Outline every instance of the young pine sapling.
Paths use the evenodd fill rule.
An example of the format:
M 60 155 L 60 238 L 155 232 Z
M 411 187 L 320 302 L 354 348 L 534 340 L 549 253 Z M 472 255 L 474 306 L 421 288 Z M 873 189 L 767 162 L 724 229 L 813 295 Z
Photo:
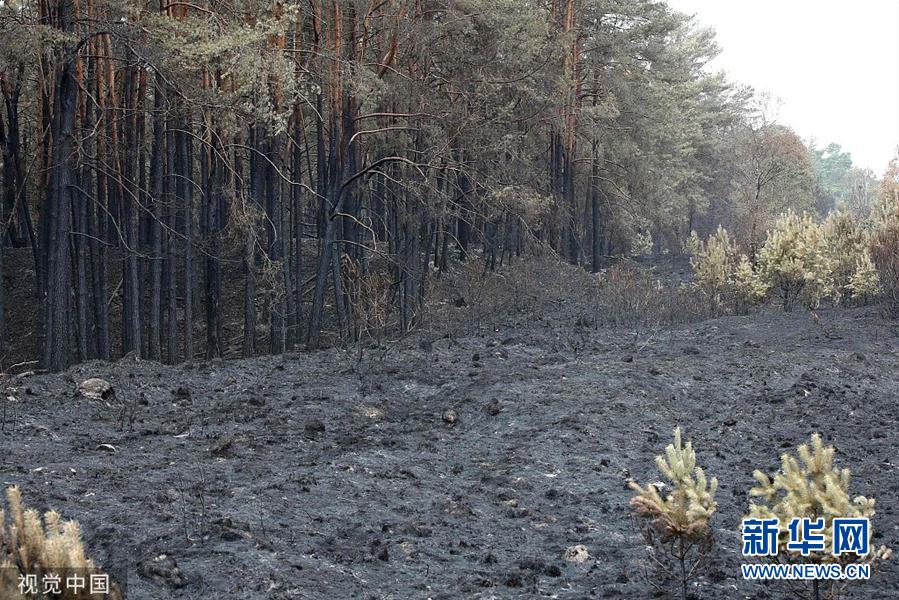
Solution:
M 678 581 L 682 600 L 687 599 L 689 582 L 695 578 L 704 564 L 714 544 L 714 538 L 709 522 L 717 506 L 714 497 L 717 487 L 716 477 L 708 480 L 703 470 L 696 466 L 696 455 L 691 442 L 683 444 L 680 428 L 675 428 L 674 433 L 674 442 L 667 446 L 665 456 L 657 456 L 655 462 L 661 472 L 670 482 L 671 492 L 663 498 L 658 484 L 639 485 L 635 482 L 629 485 L 637 493 L 631 500 L 635 515 L 641 522 L 641 528 L 649 550 L 649 556 L 658 576 L 657 583 L 652 583 L 661 591 L 667 582 Z

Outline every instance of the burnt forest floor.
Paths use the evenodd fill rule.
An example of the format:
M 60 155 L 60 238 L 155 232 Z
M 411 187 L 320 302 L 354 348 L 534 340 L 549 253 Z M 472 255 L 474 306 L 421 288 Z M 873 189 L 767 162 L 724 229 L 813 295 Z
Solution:
M 899 549 L 899 426 L 899 341 L 895 325 L 883 321 L 873 308 L 821 310 L 817 322 L 804 310 L 789 314 L 767 307 L 750 316 L 728 316 L 687 325 L 634 329 L 596 328 L 536 314 L 518 314 L 506 323 L 451 333 L 424 330 L 358 361 L 354 352 L 335 349 L 246 360 L 201 362 L 173 367 L 133 359 L 80 365 L 65 373 L 19 378 L 7 394 L 0 437 L 0 483 L 21 485 L 27 504 L 80 520 L 90 555 L 127 582 L 128 598 L 309 599 L 395 598 L 652 598 L 654 591 L 643 578 L 644 545 L 630 518 L 626 480 L 657 481 L 653 460 L 679 424 L 696 445 L 699 463 L 721 481 L 714 524 L 719 550 L 692 590 L 697 598 L 789 598 L 782 587 L 744 582 L 739 574 L 739 522 L 747 507 L 752 469 L 777 470 L 780 454 L 818 432 L 837 449 L 840 464 L 853 468 L 853 492 L 879 498 L 875 541 Z M 899 565 L 893 559 L 867 583 L 848 588 L 847 598 L 899 597 Z M 75 396 L 75 386 L 88 377 L 104 377 L 115 387 L 115 398 L 100 402 Z M 565 561 L 564 551 L 583 544 L 592 557 L 582 565 Z

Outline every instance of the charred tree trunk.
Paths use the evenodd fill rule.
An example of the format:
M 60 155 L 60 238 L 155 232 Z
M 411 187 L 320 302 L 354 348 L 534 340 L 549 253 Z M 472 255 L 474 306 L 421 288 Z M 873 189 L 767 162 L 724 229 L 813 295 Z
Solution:
M 460 261 L 465 261 L 468 255 L 471 231 L 471 196 L 473 193 L 473 187 L 468 176 L 462 169 L 457 172 L 457 184 L 459 191 L 459 215 L 457 219 L 457 232 L 456 236 L 458 245 Z M 464 152 L 463 154 L 463 165 L 464 163 Z
M 132 353 L 140 356 L 142 351 L 141 337 L 141 296 L 138 263 L 139 240 L 138 223 L 138 190 L 136 190 L 137 154 L 139 148 L 137 115 L 138 111 L 138 87 L 136 69 L 130 67 L 126 72 L 125 95 L 127 120 L 122 145 L 125 150 L 124 180 L 121 186 L 124 193 L 119 198 L 122 210 L 121 221 L 124 232 L 123 285 L 123 322 L 122 326 L 123 344 L 123 354 Z
M 62 55 L 56 69 L 52 135 L 53 142 L 51 184 L 42 219 L 42 226 L 48 233 L 48 243 L 43 249 L 47 257 L 46 299 L 44 316 L 45 322 L 42 357 L 42 365 L 52 370 L 64 370 L 71 362 L 71 339 L 70 322 L 72 277 L 70 254 L 70 241 L 74 171 L 74 126 L 76 115 L 77 83 L 75 79 L 73 57 Z M 58 29 L 66 34 L 72 30 L 73 10 L 71 0 L 59 0 L 57 7 Z
M 179 132 L 178 140 L 178 155 L 176 161 L 179 173 L 178 182 L 184 187 L 178 197 L 183 199 L 184 208 L 182 229 L 185 249 L 184 256 L 184 349 L 186 361 L 193 360 L 194 355 L 193 322 L 194 266 L 193 211 L 194 186 L 193 169 L 193 144 L 190 111 L 185 111 L 183 118 L 183 125 L 184 131 Z
M 597 185 L 599 176 L 598 157 L 598 142 L 594 139 L 592 144 L 593 156 L 591 168 L 591 178 L 589 186 L 592 223 L 592 242 L 591 246 L 592 256 L 592 260 L 591 265 L 593 273 L 598 273 L 601 267 L 602 249 L 600 201 Z
M 577 203 L 574 191 L 574 158 L 567 148 L 563 153 L 563 194 L 566 210 L 565 227 L 568 259 L 571 264 L 578 264 L 580 256 L 580 247 L 578 237 L 577 222 L 578 216 Z
M 163 196 L 165 203 L 163 210 L 165 230 L 164 235 L 164 288 L 166 295 L 165 320 L 167 326 L 166 341 L 166 359 L 171 365 L 179 360 L 179 347 L 177 302 L 178 288 L 176 254 L 177 256 L 177 212 L 181 207 L 175 182 L 176 145 L 173 119 L 170 114 L 166 120 L 166 133 L 165 138 L 166 156 L 163 184 Z
M 304 224 L 303 220 L 304 212 L 304 197 L 302 185 L 302 148 L 301 144 L 306 135 L 303 129 L 302 115 L 298 105 L 294 122 L 294 130 L 292 158 L 293 164 L 293 183 L 291 191 L 292 243 L 294 288 L 293 289 L 293 305 L 290 342 L 295 345 L 301 342 L 301 329 L 304 321 L 303 298 L 303 288 L 305 276 L 304 269 L 303 244 Z
M 257 325 L 256 304 L 256 264 L 257 226 L 255 214 L 261 205 L 261 192 L 263 185 L 263 171 L 259 164 L 260 158 L 257 154 L 257 135 L 255 127 L 250 127 L 249 142 L 251 146 L 248 165 L 249 171 L 249 201 L 251 205 L 248 211 L 246 227 L 247 231 L 243 254 L 244 296 L 244 319 L 242 352 L 245 357 L 250 357 L 256 354 L 256 329 Z
M 281 196 L 281 150 L 282 142 L 280 134 L 269 139 L 268 150 L 268 159 L 262 164 L 266 170 L 266 190 L 265 199 L 266 212 L 267 248 L 270 268 L 277 271 L 271 273 L 272 288 L 269 292 L 269 309 L 270 353 L 281 353 L 284 349 L 284 326 L 286 310 L 285 303 L 287 289 L 279 289 L 283 283 L 283 239 Z
M 76 333 L 78 357 L 79 362 L 86 360 L 90 357 L 89 348 L 89 342 L 91 335 L 88 318 L 88 285 L 86 257 L 87 252 L 86 243 L 86 234 L 87 206 L 89 198 L 77 193 L 78 201 L 73 208 L 74 230 L 76 234 L 71 242 L 74 253 L 75 270 L 77 275 L 75 290 L 76 316 L 77 320 Z M 84 183 L 83 169 L 79 189 L 87 189 Z
M 88 228 L 92 267 L 91 271 L 92 279 L 95 333 L 97 357 L 106 360 L 110 359 L 110 347 L 107 290 L 107 237 L 106 226 L 108 222 L 108 190 L 106 169 L 96 168 L 96 195 L 93 207 L 88 213 Z M 97 119 L 98 138 L 96 146 L 97 160 L 99 164 L 99 156 L 106 153 L 105 137 L 102 133 L 106 130 L 102 108 L 104 99 L 102 94 L 101 77 L 98 73 L 94 83 L 94 94 L 98 98 Z M 89 102 L 86 109 L 91 112 L 95 109 Z
M 153 127 L 153 134 L 150 164 L 150 220 L 149 224 L 150 274 L 151 279 L 149 305 L 149 318 L 147 332 L 149 340 L 148 357 L 154 360 L 161 360 L 161 340 L 162 322 L 161 318 L 163 250 L 162 229 L 162 221 L 164 185 L 165 137 L 163 112 L 164 106 L 161 77 L 157 76 L 154 88 Z
M 207 116 L 205 143 L 201 158 L 201 167 L 204 196 L 201 222 L 205 249 L 204 260 L 204 299 L 206 320 L 206 358 L 210 359 L 222 355 L 220 316 L 219 312 L 220 288 L 219 243 L 218 235 L 220 212 L 221 175 L 218 163 L 219 159 L 214 145 L 217 138 L 213 135 L 212 117 Z

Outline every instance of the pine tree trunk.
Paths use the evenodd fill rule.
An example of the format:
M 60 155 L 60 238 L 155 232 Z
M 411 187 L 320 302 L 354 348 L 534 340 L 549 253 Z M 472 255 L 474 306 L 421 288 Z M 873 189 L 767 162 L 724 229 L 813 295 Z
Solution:
M 75 255 L 75 265 L 77 276 L 77 281 L 75 289 L 77 324 L 76 330 L 77 334 L 78 361 L 86 361 L 89 357 L 88 343 L 91 336 L 88 321 L 88 282 L 87 278 L 85 225 L 87 209 L 87 204 L 90 199 L 77 194 L 78 199 L 77 204 L 73 207 L 75 228 L 77 234 L 72 241 L 73 248 Z M 80 189 L 87 189 L 83 182 L 83 176 Z
M 69 56 L 62 56 L 56 70 L 52 135 L 53 145 L 53 165 L 48 201 L 42 223 L 48 233 L 48 243 L 43 249 L 47 256 L 45 331 L 42 365 L 51 370 L 64 370 L 71 362 L 71 333 L 70 329 L 71 283 L 70 239 L 72 207 L 72 187 L 74 182 L 73 145 L 77 87 L 73 72 L 73 63 Z M 57 7 L 58 29 L 63 32 L 71 32 L 73 9 L 71 0 L 59 0 Z
M 257 237 L 257 225 L 255 221 L 255 212 L 261 204 L 260 199 L 260 193 L 262 186 L 262 170 L 259 164 L 260 159 L 255 150 L 257 141 L 255 127 L 250 127 L 249 142 L 252 148 L 249 154 L 249 200 L 252 204 L 246 226 L 247 230 L 244 245 L 242 262 L 244 279 L 244 318 L 242 351 L 244 357 L 250 357 L 256 355 L 256 329 L 257 325 L 256 306 L 256 283 L 255 264 Z
M 124 283 L 123 288 L 123 354 L 134 353 L 138 356 L 142 355 L 141 314 L 141 294 L 137 252 L 139 243 L 137 197 L 137 153 L 140 146 L 137 119 L 138 107 L 135 75 L 135 68 L 127 68 L 126 73 L 125 96 L 127 120 L 126 125 L 123 129 L 123 141 L 122 146 L 125 150 L 124 187 L 124 195 L 119 198 L 122 209 L 122 219 L 125 241 L 123 264 Z
M 281 141 L 279 134 L 268 141 L 268 160 L 262 161 L 267 171 L 266 182 L 266 208 L 267 252 L 273 268 L 278 268 L 283 257 L 283 238 L 281 207 L 281 179 L 280 175 Z M 273 353 L 281 353 L 284 347 L 285 290 L 277 289 L 282 282 L 283 272 L 270 273 L 274 288 L 269 291 L 269 350 Z
M 219 208 L 219 195 L 221 191 L 219 160 L 216 153 L 213 120 L 211 116 L 206 116 L 205 146 L 201 155 L 201 168 L 204 184 L 203 216 L 201 220 L 203 224 L 203 233 L 206 251 L 204 256 L 205 286 L 204 300 L 206 319 L 206 358 L 210 359 L 221 355 L 222 350 L 220 335 L 221 328 L 219 310 L 220 273 L 218 259 L 219 242 L 218 238 Z
M 177 217 L 181 199 L 177 192 L 177 187 L 174 183 L 176 158 L 176 147 L 173 118 L 170 114 L 166 120 L 166 148 L 165 173 L 163 189 L 163 197 L 165 201 L 164 211 L 165 217 L 164 273 L 166 297 L 166 322 L 167 326 L 166 345 L 166 360 L 171 364 L 178 362 L 179 353 L 177 299 L 178 291 L 177 266 L 177 238 L 175 234 L 177 230 Z
M 164 103 L 161 77 L 157 75 L 154 91 L 153 124 L 153 135 L 150 168 L 150 204 L 151 208 L 149 228 L 150 266 L 151 280 L 149 305 L 149 318 L 147 330 L 149 340 L 148 357 L 154 360 L 161 360 L 161 343 L 162 321 L 161 316 L 163 251 L 162 228 L 163 199 L 164 187 L 165 137 L 163 111 Z
M 598 143 L 594 138 L 593 143 L 593 157 L 591 171 L 591 179 L 589 187 L 590 193 L 590 200 L 592 220 L 592 242 L 591 246 L 592 252 L 592 273 L 598 273 L 601 267 L 602 249 L 600 203 L 598 188 L 598 182 L 599 172 L 597 151 L 598 153 Z
M 293 278 L 294 282 L 293 293 L 294 297 L 293 302 L 291 343 L 296 345 L 302 342 L 302 325 L 305 319 L 303 305 L 303 288 L 305 276 L 303 250 L 304 218 L 304 197 L 302 185 L 302 148 L 301 143 L 305 135 L 299 105 L 296 110 L 297 116 L 294 121 L 293 158 L 293 177 L 294 183 L 291 188 L 291 204 L 293 255 Z
M 190 111 L 185 111 L 183 118 L 183 125 L 184 131 L 180 133 L 178 160 L 179 177 L 178 181 L 182 183 L 183 189 L 179 197 L 183 198 L 184 206 L 182 231 L 185 241 L 184 266 L 184 336 L 185 340 L 184 349 L 186 360 L 191 361 L 194 356 L 193 320 L 194 274 L 193 204 L 194 190 L 193 167 L 193 143 Z
M 96 349 L 98 358 L 106 360 L 110 359 L 110 347 L 107 290 L 107 235 L 106 228 L 109 203 L 108 197 L 109 189 L 105 170 L 99 168 L 96 173 L 96 202 L 96 214 L 92 207 L 88 212 L 88 227 L 91 256 L 93 297 Z M 96 150 L 98 156 L 107 154 L 106 138 L 104 133 L 107 129 L 103 108 L 105 101 L 101 80 L 102 74 L 99 69 L 94 78 L 94 93 L 97 100 L 97 128 L 98 132 Z M 88 102 L 88 110 L 93 110 L 92 106 Z

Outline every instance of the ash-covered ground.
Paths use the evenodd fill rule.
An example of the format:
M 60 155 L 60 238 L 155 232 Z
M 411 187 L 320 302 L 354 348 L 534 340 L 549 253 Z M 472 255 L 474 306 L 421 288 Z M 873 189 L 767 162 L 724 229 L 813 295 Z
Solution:
M 697 598 L 789 598 L 780 585 L 751 584 L 741 580 L 739 522 L 748 505 L 753 469 L 777 470 L 780 454 L 819 432 L 837 448 L 839 464 L 853 468 L 853 492 L 878 498 L 875 541 L 899 549 L 899 433 L 899 336 L 873 309 L 831 310 L 787 314 L 767 308 L 753 316 L 719 318 L 691 325 L 640 330 L 599 329 L 532 315 L 508 325 L 456 335 L 421 332 L 386 350 L 368 352 L 360 364 L 353 352 L 334 350 L 246 360 L 202 362 L 174 367 L 136 360 L 85 364 L 61 374 L 28 376 L 11 382 L 0 440 L 1 483 L 21 485 L 27 504 L 80 520 L 89 552 L 112 573 L 127 573 L 128 598 L 310 599 L 391 598 L 652 598 L 656 592 L 643 578 L 644 544 L 630 517 L 628 480 L 657 481 L 653 458 L 669 443 L 673 427 L 680 425 L 697 448 L 699 463 L 720 480 L 716 555 L 692 589 Z M 899 566 L 894 559 L 867 583 L 848 588 L 847 598 L 899 598 Z M 97 401 L 75 396 L 76 384 L 90 377 L 102 377 L 114 385 L 116 397 Z M 592 557 L 581 565 L 564 560 L 565 549 L 583 544 Z

